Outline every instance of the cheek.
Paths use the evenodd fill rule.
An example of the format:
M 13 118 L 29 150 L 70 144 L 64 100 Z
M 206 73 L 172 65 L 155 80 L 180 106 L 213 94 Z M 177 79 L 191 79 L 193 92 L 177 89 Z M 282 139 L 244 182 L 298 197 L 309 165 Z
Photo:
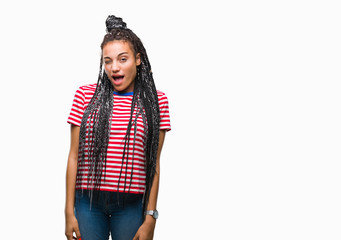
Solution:
M 104 66 L 104 69 L 105 73 L 108 75 L 109 79 L 111 75 L 110 74 L 110 68 L 108 66 Z
M 104 69 L 107 73 L 109 69 L 110 68 L 106 65 L 104 65 Z
M 129 70 L 129 75 L 133 77 L 136 75 L 137 70 L 135 65 L 132 65 L 130 66 L 128 72 Z

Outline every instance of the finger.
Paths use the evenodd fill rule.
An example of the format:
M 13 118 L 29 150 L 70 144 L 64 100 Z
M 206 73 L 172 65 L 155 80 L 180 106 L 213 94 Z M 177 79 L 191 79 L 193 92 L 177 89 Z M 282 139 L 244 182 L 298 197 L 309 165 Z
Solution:
M 136 234 L 133 239 L 134 240 L 139 240 L 138 234 Z
M 81 234 L 79 228 L 76 228 L 75 231 L 77 238 L 75 239 L 80 239 L 81 240 Z
M 65 234 L 67 238 L 67 240 L 73 240 L 74 239 L 72 233 L 65 233 Z

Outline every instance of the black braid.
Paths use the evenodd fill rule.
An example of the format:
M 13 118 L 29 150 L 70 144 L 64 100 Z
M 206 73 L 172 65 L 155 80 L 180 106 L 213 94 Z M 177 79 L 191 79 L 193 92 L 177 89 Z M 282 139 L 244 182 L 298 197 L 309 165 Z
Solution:
M 106 168 L 106 154 L 109 138 L 108 132 L 110 131 L 111 123 L 111 118 L 113 106 L 113 87 L 106 74 L 102 72 L 102 60 L 101 60 L 99 77 L 94 95 L 84 112 L 80 130 L 80 139 L 79 144 L 80 154 L 79 158 L 81 162 L 85 163 L 85 155 L 88 155 L 88 181 L 87 185 L 89 189 L 99 189 L 100 185 L 100 181 L 103 171 L 101 170 Z M 88 144 L 84 143 L 88 135 Z
M 127 172 L 122 177 L 123 164 L 127 169 L 129 150 L 129 142 L 133 140 L 132 159 L 132 167 L 134 163 L 135 142 L 137 129 L 137 119 L 140 114 L 142 117 L 146 136 L 145 153 L 146 187 L 143 199 L 143 209 L 146 209 L 149 199 L 151 189 L 156 170 L 156 162 L 159 139 L 160 116 L 157 92 L 155 86 L 148 57 L 145 49 L 141 41 L 130 29 L 126 28 L 126 24 L 121 19 L 111 15 L 106 19 L 107 32 L 101 45 L 101 50 L 109 41 L 120 40 L 128 41 L 134 51 L 135 56 L 140 53 L 141 63 L 137 68 L 137 72 L 134 87 L 134 93 L 131 108 L 130 118 L 124 143 L 124 149 L 122 157 L 122 165 L 119 177 L 117 193 L 119 190 L 120 182 L 124 180 L 124 189 L 126 189 L 127 181 Z M 99 189 L 103 172 L 105 172 L 106 164 L 106 155 L 110 134 L 112 110 L 113 110 L 113 87 L 107 75 L 102 69 L 103 61 L 101 56 L 100 70 L 97 87 L 94 94 L 89 104 L 84 113 L 80 131 L 80 141 L 79 148 L 81 153 L 79 157 L 79 161 L 84 164 L 88 164 L 88 189 Z M 134 135 L 133 139 L 130 139 L 130 134 L 132 127 Z M 84 154 L 88 154 L 88 159 L 86 163 Z M 88 136 L 89 144 L 85 143 L 86 136 Z M 130 179 L 128 192 L 132 184 Z M 133 116 L 134 110 L 136 110 L 135 118 Z M 132 170 L 129 177 L 132 179 Z

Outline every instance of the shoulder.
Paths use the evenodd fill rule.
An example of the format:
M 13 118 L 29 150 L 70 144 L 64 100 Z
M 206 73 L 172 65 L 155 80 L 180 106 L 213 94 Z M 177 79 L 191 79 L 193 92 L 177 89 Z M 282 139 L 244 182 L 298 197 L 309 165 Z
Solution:
M 74 98 L 74 102 L 76 102 L 83 105 L 88 103 L 91 99 L 95 92 L 97 84 L 85 84 L 87 85 L 80 86 L 76 91 Z
M 160 107 L 162 105 L 168 105 L 168 99 L 166 95 L 163 91 L 157 90 L 157 93 Z
M 157 90 L 158 97 L 159 96 L 165 95 L 165 93 L 163 91 L 159 90 Z
M 77 89 L 76 94 L 79 94 L 83 96 L 92 96 L 94 93 L 96 89 L 97 84 L 96 83 L 94 84 L 88 84 L 81 86 Z
M 95 83 L 93 84 L 87 84 L 79 87 L 78 90 L 84 92 L 95 92 L 97 84 Z
M 165 93 L 163 91 L 157 90 L 157 93 L 159 100 L 163 99 L 167 99 L 167 97 Z

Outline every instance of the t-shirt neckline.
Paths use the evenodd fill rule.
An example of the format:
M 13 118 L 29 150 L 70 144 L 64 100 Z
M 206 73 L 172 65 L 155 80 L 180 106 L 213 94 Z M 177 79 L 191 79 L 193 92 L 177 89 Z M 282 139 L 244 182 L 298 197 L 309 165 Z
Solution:
M 131 96 L 135 93 L 134 92 L 130 92 L 122 93 L 114 91 L 113 93 L 114 95 L 125 96 Z

